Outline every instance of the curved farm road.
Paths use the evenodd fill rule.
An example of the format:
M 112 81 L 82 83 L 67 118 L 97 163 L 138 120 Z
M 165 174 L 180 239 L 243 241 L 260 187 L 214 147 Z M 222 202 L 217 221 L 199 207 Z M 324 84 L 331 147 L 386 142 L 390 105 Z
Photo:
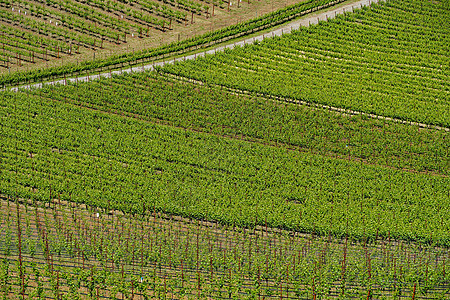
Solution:
M 19 89 L 40 88 L 45 85 L 67 84 L 67 82 L 87 82 L 91 80 L 95 80 L 101 77 L 108 78 L 113 74 L 118 75 L 125 73 L 140 72 L 149 70 L 153 70 L 155 66 L 162 66 L 173 63 L 177 61 L 193 60 L 206 54 L 214 54 L 225 49 L 232 49 L 238 46 L 252 43 L 276 36 L 287 34 L 294 30 L 313 24 L 317 24 L 319 20 L 323 21 L 333 18 L 337 15 L 347 12 L 351 12 L 355 9 L 385 0 L 361 0 L 323 11 L 316 12 L 300 19 L 290 22 L 266 33 L 218 47 L 198 53 L 188 55 L 138 67 L 132 67 L 118 71 L 114 71 L 93 75 L 74 78 L 61 79 L 44 83 L 39 83 L 10 88 L 13 91 L 18 91 Z M 426 128 L 432 128 L 441 130 L 450 131 L 450 128 L 421 123 L 407 121 L 389 117 L 344 109 L 343 108 L 314 104 L 314 106 L 323 108 L 346 114 L 355 115 L 359 114 L 374 118 L 389 120 L 421 127 Z M 301 104 L 312 105 L 311 103 L 300 101 L 292 101 Z

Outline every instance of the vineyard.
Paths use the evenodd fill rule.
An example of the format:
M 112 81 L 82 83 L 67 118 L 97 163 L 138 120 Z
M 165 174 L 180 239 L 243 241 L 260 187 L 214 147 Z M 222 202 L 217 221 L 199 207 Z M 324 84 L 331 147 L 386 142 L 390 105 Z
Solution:
M 372 299 L 450 299 L 450 159 L 449 102 L 448 5 L 444 2 L 390 0 L 296 32 L 191 61 L 177 62 L 151 71 L 114 75 L 87 82 L 68 81 L 63 85 L 45 85 L 40 89 L 4 90 L 0 92 L 0 293 L 1 299 Z M 122 8 L 156 5 L 146 0 L 116 2 L 88 1 L 14 1 L 15 11 L 33 8 L 44 16 L 43 5 L 63 15 L 84 5 L 93 7 L 90 16 L 97 21 L 97 30 L 119 30 L 124 23 L 131 30 L 140 23 L 116 17 L 109 27 L 99 21 Z M 268 16 L 190 40 L 200 45 L 214 34 L 221 37 L 273 23 Z M 281 19 L 331 1 L 307 1 L 271 15 Z M 179 51 L 184 42 L 135 54 L 145 61 L 152 52 Z M 321 104 L 380 115 L 352 114 L 314 104 Z M 14 72 L 3 80 L 43 79 Z M 67 66 L 58 69 L 42 69 L 51 76 L 65 74 Z M 222 3 L 198 2 L 209 7 Z M 177 4 L 171 8 L 187 12 Z M 94 13 L 102 9 L 104 18 Z M 165 18 L 159 10 L 155 18 Z M 412 122 L 400 122 L 384 116 Z
M 149 63 L 167 56 L 168 55 L 174 55 L 188 52 L 241 37 L 288 21 L 294 18 L 325 8 L 341 3 L 344 0 L 310 0 L 294 4 L 265 15 L 247 21 L 221 28 L 221 29 L 194 36 L 188 33 L 188 37 L 180 41 L 180 34 L 178 34 L 178 39 L 166 44 L 160 44 L 159 47 L 152 47 L 137 51 L 127 51 L 124 53 L 116 53 L 118 46 L 117 42 L 113 47 L 114 53 L 105 58 L 95 57 L 95 51 L 92 59 L 82 60 L 70 63 L 63 64 L 63 59 L 61 59 L 61 65 L 51 67 L 39 68 L 25 71 L 21 70 L 14 72 L 3 73 L 0 77 L 0 84 L 6 85 L 10 85 L 53 79 L 57 76 L 71 76 L 80 75 L 80 72 L 87 72 L 102 71 L 106 68 L 121 68 L 125 65 L 135 65 L 141 63 Z M 74 54 L 71 41 L 65 40 L 65 42 L 68 46 L 70 57 Z M 56 58 L 60 57 L 61 53 L 58 48 L 54 48 L 56 52 Z M 46 49 L 43 58 L 48 62 L 48 53 Z M 26 38 L 26 42 L 33 40 L 30 36 L 23 34 Z M 18 63 L 21 64 L 21 56 L 15 55 L 19 58 Z M 138 39 L 141 35 L 131 35 Z M 149 40 L 154 39 L 154 36 L 150 36 Z M 10 60 L 7 59 L 7 68 Z M 33 61 L 34 63 L 34 55 L 32 51 Z M 11 46 L 5 45 L 7 49 Z M 159 37 L 161 42 L 163 37 Z M 101 44 L 103 47 L 103 38 Z
M 222 23 L 231 17 L 230 5 L 234 2 L 221 0 L 169 0 L 153 1 L 145 0 L 123 1 L 42 0 L 17 1 L 1 0 L 0 5 L 1 48 L 0 55 L 0 68 L 3 77 L 11 77 L 11 70 L 20 72 L 12 73 L 29 74 L 29 67 L 39 74 L 39 69 L 32 66 L 46 66 L 50 63 L 55 73 L 66 74 L 80 67 L 79 64 L 86 64 L 80 68 L 85 70 L 87 64 L 91 70 L 96 65 L 114 65 L 118 59 L 122 62 L 128 62 L 130 57 L 154 57 L 153 51 L 149 51 L 145 45 L 149 44 L 155 49 L 157 39 L 162 51 L 166 48 L 172 53 L 175 47 L 189 51 L 194 46 L 221 40 L 225 37 L 235 38 L 240 34 L 248 34 L 249 29 L 261 29 L 264 24 L 273 25 L 299 13 L 342 2 L 342 0 L 309 0 L 286 7 L 286 3 L 293 0 L 284 0 L 285 8 L 253 20 L 230 26 L 231 22 Z M 205 31 L 203 27 L 216 28 L 215 21 L 221 30 L 214 33 Z M 244 5 L 241 0 L 232 8 L 237 13 Z M 255 7 L 264 10 L 267 4 L 254 3 Z M 246 1 L 245 6 L 251 7 L 250 1 Z M 247 13 L 243 13 L 243 18 L 249 18 Z M 171 32 L 175 32 L 175 41 Z
M 308 236 L 260 226 L 249 229 L 183 218 L 152 212 L 142 219 L 137 219 L 130 215 L 113 212 L 105 214 L 59 201 L 31 206 L 27 203 L 17 205 L 5 200 L 1 202 L 3 232 L 0 236 L 3 252 L 9 256 L 0 262 L 0 283 L 2 296 L 29 295 L 36 298 L 101 299 L 311 299 L 311 295 L 318 299 L 340 298 L 351 299 L 386 299 L 389 294 L 404 298 L 447 299 L 449 286 L 442 285 L 450 280 L 447 262 L 450 258 L 448 249 L 384 240 L 371 244 L 348 239 L 337 241 L 330 237 Z
M 427 1 L 388 1 L 362 8 L 359 12 L 339 16 L 316 26 L 304 27 L 292 34 L 265 40 L 259 43 L 242 47 L 197 60 L 166 67 L 163 71 L 213 84 L 251 92 L 323 104 L 407 120 L 450 127 L 450 37 L 449 8 L 445 1 L 437 5 Z
M 48 226 L 33 235 L 41 262 L 47 272 L 40 275 L 48 281 L 41 287 L 49 293 L 69 293 L 69 290 L 55 288 L 55 276 L 71 276 L 58 279 L 59 285 L 67 287 L 83 271 L 85 282 L 80 281 L 70 293 L 109 295 L 151 295 L 161 298 L 191 294 L 204 298 L 265 296 L 308 299 L 311 294 L 322 297 L 356 297 L 397 293 L 411 296 L 415 285 L 417 295 L 445 298 L 448 291 L 446 271 L 449 241 L 449 218 L 448 137 L 447 132 L 357 117 L 350 118 L 325 110 L 316 111 L 290 104 L 278 104 L 256 97 L 232 94 L 209 87 L 171 81 L 167 77 L 151 73 L 142 73 L 76 85 L 61 86 L 19 93 L 5 93 L 2 105 L 2 191 L 26 210 L 30 210 L 35 223 Z M 125 240 L 118 245 L 98 246 L 112 237 L 91 233 L 100 239 L 89 245 L 77 245 L 86 239 L 90 227 L 106 229 L 106 225 L 94 225 L 104 217 L 106 221 L 116 210 L 126 213 L 130 230 L 141 231 L 164 217 L 170 226 L 182 226 L 167 220 L 181 216 L 190 223 L 207 223 L 207 228 L 185 229 L 185 233 L 196 231 L 208 235 L 211 226 L 226 236 L 238 229 L 253 234 L 245 241 L 229 243 L 244 243 L 239 251 L 245 251 L 247 243 L 253 244 L 248 258 L 235 254 L 225 259 L 222 254 L 234 252 L 211 249 L 211 238 L 199 238 L 206 250 L 199 250 L 199 258 L 192 257 L 192 248 L 174 237 L 181 250 L 188 252 L 183 259 L 168 244 L 153 254 L 138 256 L 154 242 L 142 236 L 128 246 Z M 290 271 L 275 266 L 279 263 L 287 264 L 273 248 L 263 251 L 263 237 L 267 230 L 289 242 L 292 233 L 309 233 L 313 235 L 299 235 L 300 243 L 291 242 Z M 12 236 L 4 242 L 12 248 L 5 256 L 18 255 L 16 221 L 9 221 Z M 96 252 L 131 253 L 115 251 L 118 246 L 137 248 L 131 257 L 105 258 Z M 80 232 L 70 234 L 61 229 L 69 216 L 91 225 L 78 225 Z M 269 122 L 279 122 L 273 116 L 286 120 L 295 131 L 290 134 Z M 309 239 L 314 239 L 315 250 L 298 258 L 298 253 Z M 399 265 L 386 264 L 386 253 L 398 255 Z M 350 252 L 350 244 L 354 252 L 348 259 L 348 271 L 339 264 Z M 417 258 L 416 246 L 428 248 L 425 257 Z M 90 293 L 88 282 L 98 276 L 109 281 L 92 283 Z M 23 263 L 32 271 L 32 260 L 27 253 L 29 261 Z M 392 135 L 399 136 L 393 145 L 388 145 Z M 424 259 L 434 263 L 422 270 Z M 46 213 L 57 225 L 44 221 Z M 36 217 L 36 209 L 45 211 L 44 216 Z M 124 234 L 123 239 L 140 236 L 136 234 Z M 145 223 L 138 216 L 146 216 L 152 220 Z M 240 116 L 235 116 L 237 106 L 242 108 Z M 149 281 L 140 285 L 143 274 Z M 272 265 L 273 269 L 265 273 L 264 267 Z M 321 261 L 318 252 L 329 258 Z M 49 255 L 62 261 L 53 263 Z M 20 289 L 20 279 L 12 288 Z M 18 278 L 13 269 L 10 278 Z M 262 239 L 260 245 L 251 239 Z M 72 242 L 76 235 L 83 237 Z M 77 213 L 89 216 L 76 217 Z M 423 273 L 429 272 L 430 280 Z
M 79 202 L 107 210 L 116 209 L 132 213 L 142 213 L 146 206 L 168 213 L 199 218 L 208 218 L 230 224 L 253 226 L 264 220 L 268 225 L 306 232 L 330 233 L 337 237 L 348 235 L 363 238 L 391 237 L 450 246 L 448 209 L 450 202 L 449 177 L 445 175 L 408 172 L 365 163 L 350 152 L 348 158 L 340 148 L 348 148 L 335 142 L 336 154 L 326 155 L 319 150 L 291 149 L 284 145 L 273 146 L 194 131 L 188 124 L 181 128 L 130 118 L 123 118 L 121 112 L 112 114 L 54 101 L 56 97 L 31 96 L 24 93 L 4 93 L 2 123 L 3 139 L 2 176 L 1 189 L 7 194 L 15 193 L 21 198 L 45 201 L 59 196 L 62 200 Z M 444 139 L 440 153 L 430 147 L 425 157 L 438 155 L 438 159 L 448 163 L 448 153 L 443 153 L 448 143 Z M 325 139 L 314 134 L 323 129 L 312 127 L 304 135 L 307 141 L 311 136 L 318 140 Z M 419 142 L 410 149 L 419 148 L 417 152 L 423 152 L 427 148 Z M 381 136 L 379 144 L 372 143 L 373 152 L 385 142 Z M 379 155 L 381 161 L 395 159 Z M 218 127 L 228 127 L 217 119 Z M 206 114 L 201 121 L 208 125 Z M 417 155 L 413 153 L 404 153 L 405 157 Z M 227 101 L 223 95 L 219 104 Z M 8 117 L 16 114 L 20 119 Z M 134 101 L 141 102 L 137 96 Z M 363 144 L 360 148 L 370 147 Z M 265 134 L 270 137 L 276 134 Z

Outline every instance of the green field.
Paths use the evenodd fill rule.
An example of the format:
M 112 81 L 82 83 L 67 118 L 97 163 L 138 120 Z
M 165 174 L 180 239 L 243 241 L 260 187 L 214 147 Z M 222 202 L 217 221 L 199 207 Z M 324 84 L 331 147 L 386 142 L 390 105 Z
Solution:
M 407 120 L 446 126 L 450 126 L 450 47 L 450 29 L 448 4 L 417 1 L 387 1 L 345 16 L 340 16 L 327 22 L 321 22 L 319 26 L 304 27 L 292 34 L 265 40 L 257 45 L 249 45 L 230 51 L 189 62 L 166 67 L 163 71 L 217 85 L 221 85 L 241 90 L 323 104 Z
M 212 87 L 180 83 L 170 78 L 152 73 L 147 73 L 113 77 L 94 82 L 54 88 L 48 86 L 31 93 L 63 102 L 75 104 L 102 111 L 123 114 L 143 120 L 196 130 L 216 135 L 274 145 L 278 145 L 296 150 L 363 161 L 367 163 L 420 172 L 426 172 L 443 175 L 450 174 L 448 156 L 449 134 L 444 130 L 431 130 L 414 126 L 408 126 L 384 120 L 371 119 L 364 116 L 349 116 L 334 112 L 290 103 L 276 102 L 265 98 L 242 94 L 231 94 Z
M 270 135 L 266 135 L 274 145 L 267 145 L 259 141 L 248 141 L 232 138 L 242 133 L 237 130 L 229 137 L 193 131 L 191 125 L 202 123 L 207 124 L 210 116 L 196 112 L 197 120 L 180 128 L 146 121 L 137 118 L 120 116 L 120 110 L 114 114 L 108 113 L 107 95 L 99 111 L 54 101 L 51 93 L 45 97 L 31 96 L 25 93 L 4 94 L 2 119 L 4 166 L 2 188 L 7 194 L 16 193 L 22 198 L 51 199 L 57 195 L 61 198 L 107 209 L 118 209 L 142 214 L 145 207 L 156 207 L 162 211 L 185 216 L 216 220 L 230 224 L 249 226 L 267 221 L 269 225 L 304 232 L 331 233 L 337 236 L 352 235 L 362 237 L 390 236 L 409 240 L 435 242 L 448 246 L 449 214 L 449 177 L 438 174 L 424 174 L 393 169 L 383 166 L 364 163 L 360 158 L 337 158 L 320 152 L 321 145 L 317 153 L 309 153 L 303 149 L 291 149 Z M 193 88 L 183 85 L 166 85 L 165 89 L 172 89 L 173 100 L 186 101 L 186 108 L 167 106 L 161 118 L 178 115 L 178 111 L 196 111 L 188 97 L 180 97 L 180 93 L 188 93 Z M 141 106 L 143 111 L 151 111 L 165 105 L 152 102 L 149 97 L 158 93 L 157 89 L 151 87 L 151 93 L 129 99 L 126 107 Z M 219 106 L 232 96 L 238 102 L 240 97 L 217 93 L 214 105 Z M 431 149 L 425 152 L 424 156 L 436 157 L 448 162 L 447 154 L 435 152 Z M 202 128 L 206 131 L 228 126 L 218 120 L 217 125 Z M 360 149 L 381 147 L 379 143 L 359 144 Z M 241 122 L 244 130 L 251 130 L 253 124 Z M 194 95 L 207 94 L 208 89 L 200 89 Z M 304 135 L 313 136 L 316 131 L 314 127 Z M 85 93 L 87 99 L 102 100 L 98 95 L 94 98 Z M 62 87 L 63 94 L 78 96 L 63 90 L 71 87 Z M 269 108 L 273 103 L 259 103 Z M 418 156 L 407 152 L 406 156 Z M 408 125 L 393 125 L 402 128 Z M 92 93 L 96 91 L 89 85 Z
M 0 297 L 6 299 L 306 299 L 450 299 L 450 187 L 449 74 L 447 3 L 392 0 L 286 35 L 203 58 L 167 66 L 151 71 L 27 90 L 0 92 Z M 323 107 L 316 103 L 355 110 L 357 114 Z

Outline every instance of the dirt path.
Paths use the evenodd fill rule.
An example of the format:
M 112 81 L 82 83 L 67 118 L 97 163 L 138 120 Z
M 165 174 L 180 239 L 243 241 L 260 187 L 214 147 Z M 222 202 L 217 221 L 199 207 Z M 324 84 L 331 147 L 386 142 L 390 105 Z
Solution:
M 276 28 L 271 31 L 225 45 L 215 47 L 215 48 L 198 53 L 187 55 L 177 58 L 170 59 L 156 63 L 114 71 L 74 78 L 61 79 L 44 83 L 39 83 L 11 88 L 12 91 L 18 91 L 19 89 L 40 88 L 44 85 L 54 85 L 59 84 L 64 85 L 68 82 L 87 82 L 101 78 L 99 77 L 109 78 L 113 75 L 119 75 L 125 73 L 141 72 L 150 70 L 154 70 L 155 66 L 163 66 L 167 64 L 171 64 L 178 61 L 194 60 L 198 57 L 202 57 L 208 54 L 214 54 L 217 52 L 235 48 L 237 46 L 241 46 L 259 41 L 276 36 L 290 33 L 292 30 L 296 30 L 303 26 L 308 26 L 326 20 L 333 18 L 337 15 L 352 11 L 363 6 L 368 6 L 383 0 L 360 0 L 360 1 L 348 3 L 309 15 Z M 432 128 L 440 130 L 450 131 L 450 128 L 416 122 L 412 122 L 390 117 L 335 107 L 327 105 L 313 104 L 303 101 L 296 101 L 296 103 L 307 105 L 311 105 L 338 112 L 351 115 L 364 115 L 373 118 L 380 119 L 427 128 Z

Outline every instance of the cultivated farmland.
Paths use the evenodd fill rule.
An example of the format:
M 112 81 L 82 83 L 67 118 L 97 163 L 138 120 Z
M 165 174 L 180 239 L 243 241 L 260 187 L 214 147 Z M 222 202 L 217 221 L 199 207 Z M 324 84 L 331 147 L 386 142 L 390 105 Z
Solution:
M 310 0 L 297 2 L 292 0 L 261 1 L 244 3 L 240 0 L 236 8 L 230 9 L 231 1 L 199 1 L 195 0 L 151 1 L 146 0 L 136 1 L 62 1 L 0 1 L 0 22 L 1 34 L 0 71 L 2 75 L 1 83 L 20 83 L 29 80 L 42 80 L 54 75 L 72 75 L 77 71 L 93 70 L 107 66 L 117 68 L 119 64 L 158 59 L 161 56 L 184 52 L 222 42 L 279 24 L 308 13 L 343 2 L 343 0 Z M 271 12 L 263 15 L 258 15 L 258 9 L 263 12 Z
M 444 2 L 390 0 L 289 34 L 191 61 L 179 62 L 150 71 L 116 75 L 88 82 L 67 81 L 65 85 L 45 85 L 40 89 L 5 90 L 0 93 L 0 295 L 6 299 L 443 299 L 450 298 L 450 199 L 448 31 L 449 6 Z
M 191 62 L 168 67 L 164 70 L 183 77 L 195 78 L 204 82 L 257 93 L 323 104 L 413 121 L 446 126 L 450 126 L 450 68 L 450 48 L 450 26 L 448 20 L 448 4 L 442 3 L 434 5 L 420 1 L 387 1 L 369 8 L 364 7 L 356 13 L 339 16 L 318 26 L 304 27 L 292 34 L 265 40 L 257 45 L 250 45 Z

